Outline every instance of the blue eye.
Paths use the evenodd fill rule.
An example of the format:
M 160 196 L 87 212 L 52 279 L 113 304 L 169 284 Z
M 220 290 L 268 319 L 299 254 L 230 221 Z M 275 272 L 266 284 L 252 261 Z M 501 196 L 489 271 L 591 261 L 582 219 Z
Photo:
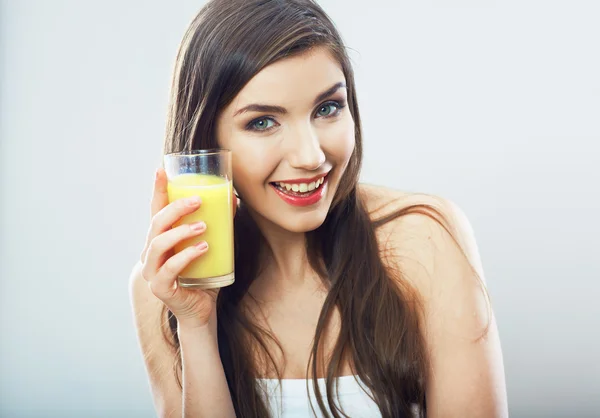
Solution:
M 257 131 L 263 131 L 267 130 L 271 128 L 275 125 L 273 120 L 269 118 L 262 118 L 254 121 L 250 123 L 250 128 Z
M 317 117 L 324 117 L 324 118 L 337 116 L 342 108 L 345 106 L 343 104 L 333 101 L 322 104 L 317 111 Z
M 328 104 L 321 106 L 317 112 L 319 116 L 326 117 L 330 115 L 336 111 L 337 109 L 336 105 L 331 104 Z

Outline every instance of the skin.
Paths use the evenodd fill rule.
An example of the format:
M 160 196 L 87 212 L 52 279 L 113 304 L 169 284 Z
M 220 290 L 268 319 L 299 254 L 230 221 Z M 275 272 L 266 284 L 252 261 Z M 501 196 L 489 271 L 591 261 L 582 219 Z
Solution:
M 283 378 L 304 378 L 317 318 L 326 294 L 306 260 L 304 233 L 318 227 L 324 220 L 354 147 L 354 124 L 348 108 L 327 107 L 333 101 L 345 105 L 346 93 L 343 87 L 322 100 L 314 102 L 321 93 L 345 80 L 339 65 L 325 49 L 316 50 L 274 63 L 257 74 L 218 117 L 217 129 L 220 146 L 233 150 L 235 186 L 268 243 L 262 256 L 266 268 L 253 284 L 245 301 L 259 323 L 270 328 L 281 344 L 286 362 Z M 447 218 L 460 246 L 434 221 L 423 215 L 407 215 L 389 223 L 377 232 L 381 246 L 388 249 L 384 262 L 401 270 L 423 299 L 422 319 L 431 366 L 427 395 L 428 417 L 508 417 L 502 354 L 493 312 L 488 310 L 480 279 L 485 280 L 472 229 L 463 212 L 453 203 L 439 197 L 394 191 L 374 186 L 359 185 L 359 193 L 374 218 L 415 203 L 435 205 Z M 152 206 L 153 221 L 141 259 L 131 273 L 131 296 L 139 339 L 145 360 L 157 409 L 162 416 L 211 416 L 209 411 L 222 411 L 222 416 L 234 416 L 216 346 L 216 316 L 214 307 L 217 291 L 193 291 L 174 287 L 177 274 L 187 263 L 211 249 L 194 249 L 174 255 L 170 250 L 176 241 L 202 233 L 183 226 L 171 230 L 170 226 L 180 217 L 196 209 L 201 202 L 189 207 L 177 202 L 168 204 L 164 171 L 158 169 Z M 317 205 L 298 208 L 285 203 L 272 189 L 270 182 L 311 177 L 329 171 L 329 179 L 324 197 Z M 165 342 L 161 330 L 156 327 L 163 303 L 167 305 L 178 319 L 183 361 L 183 392 L 179 389 L 172 371 L 175 355 Z M 286 113 L 238 111 L 256 103 L 283 107 Z M 335 340 L 339 318 L 335 316 L 325 334 L 326 348 Z M 247 130 L 251 121 L 254 128 L 273 127 L 267 131 Z M 350 365 L 346 365 L 343 375 L 352 373 Z M 266 369 L 261 377 L 272 377 Z M 282 357 L 275 359 L 283 366 Z

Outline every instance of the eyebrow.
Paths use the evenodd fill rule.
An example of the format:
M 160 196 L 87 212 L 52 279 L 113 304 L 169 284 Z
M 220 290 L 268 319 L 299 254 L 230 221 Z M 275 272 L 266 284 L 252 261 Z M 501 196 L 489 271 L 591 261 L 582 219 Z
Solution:
M 287 114 L 287 109 L 283 108 L 285 107 L 271 105 L 261 104 L 250 104 L 238 110 L 234 113 L 234 117 L 240 114 L 253 111 L 256 112 L 270 113 L 283 114 Z M 339 82 L 334 85 L 325 91 L 319 94 L 314 101 L 314 106 L 318 105 L 322 101 L 333 94 L 338 90 L 342 88 L 346 88 L 345 82 Z

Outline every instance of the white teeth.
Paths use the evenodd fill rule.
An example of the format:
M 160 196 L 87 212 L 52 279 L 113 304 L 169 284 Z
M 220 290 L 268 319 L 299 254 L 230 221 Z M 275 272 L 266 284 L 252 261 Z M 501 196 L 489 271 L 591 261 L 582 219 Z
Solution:
M 299 192 L 303 193 L 307 192 L 312 191 L 320 187 L 324 182 L 324 176 L 318 180 L 314 182 L 308 184 L 304 183 L 298 184 L 290 184 L 282 182 L 275 183 L 282 189 L 289 191 L 291 190 L 295 192 Z

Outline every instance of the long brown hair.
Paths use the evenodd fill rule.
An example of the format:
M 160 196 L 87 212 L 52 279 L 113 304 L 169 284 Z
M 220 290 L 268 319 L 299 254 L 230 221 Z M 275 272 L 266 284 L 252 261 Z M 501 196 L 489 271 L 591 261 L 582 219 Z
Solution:
M 349 360 L 353 370 L 367 386 L 384 417 L 412 417 L 414 405 L 425 417 L 425 388 L 428 365 L 419 317 L 420 304 L 417 292 L 402 279 L 401 271 L 393 271 L 384 263 L 385 249 L 379 247 L 376 237 L 377 228 L 395 218 L 416 211 L 432 216 L 436 209 L 415 205 L 374 221 L 362 203 L 357 188 L 362 155 L 362 136 L 353 72 L 340 35 L 326 13 L 312 0 L 213 0 L 204 6 L 188 28 L 178 52 L 172 86 L 172 95 L 164 152 L 219 147 L 214 124 L 222 109 L 230 103 L 248 81 L 263 68 L 279 60 L 318 47 L 327 47 L 339 63 L 346 79 L 349 109 L 355 124 L 355 149 L 325 221 L 318 229 L 307 233 L 306 248 L 311 266 L 326 284 L 328 291 L 317 325 L 309 364 L 318 406 L 325 416 L 345 417 L 335 402 L 334 377 L 339 375 L 344 361 Z M 280 376 L 266 340 L 276 338 L 258 326 L 242 305 L 242 299 L 260 270 L 258 251 L 265 242 L 243 202 L 235 217 L 235 284 L 220 290 L 217 303 L 219 349 L 236 413 L 242 417 L 267 417 L 268 410 L 259 393 L 256 358 L 266 359 Z M 340 312 L 341 324 L 336 343 L 326 362 L 326 401 L 322 395 L 316 380 L 323 350 L 322 337 L 325 327 L 336 309 Z M 166 312 L 170 323 L 166 336 L 178 351 L 177 321 L 170 312 Z M 178 355 L 175 371 L 180 380 L 181 363 Z

